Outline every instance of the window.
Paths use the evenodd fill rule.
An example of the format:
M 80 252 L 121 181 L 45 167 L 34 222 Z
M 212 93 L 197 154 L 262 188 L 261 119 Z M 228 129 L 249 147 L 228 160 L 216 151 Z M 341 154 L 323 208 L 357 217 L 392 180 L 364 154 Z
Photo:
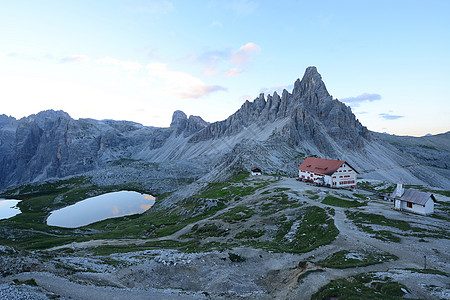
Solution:
M 412 203 L 411 202 L 407 202 L 407 206 L 408 208 L 412 208 Z

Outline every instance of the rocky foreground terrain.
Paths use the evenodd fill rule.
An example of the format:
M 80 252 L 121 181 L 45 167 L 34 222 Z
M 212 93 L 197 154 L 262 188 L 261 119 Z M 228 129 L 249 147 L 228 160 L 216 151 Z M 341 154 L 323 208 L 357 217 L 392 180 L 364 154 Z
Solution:
M 209 189 L 198 197 L 210 201 L 219 194 L 226 205 L 198 219 L 199 210 L 184 225 L 160 235 L 144 234 L 134 238 L 119 237 L 98 239 L 93 236 L 85 241 L 76 241 L 40 250 L 17 250 L 2 246 L 0 264 L 3 277 L 0 277 L 0 295 L 5 298 L 38 299 L 280 299 L 321 299 L 327 295 L 337 295 L 345 299 L 351 296 L 384 299 L 418 298 L 423 299 L 448 299 L 450 295 L 449 285 L 448 220 L 449 198 L 438 194 L 437 217 L 425 217 L 393 210 L 391 204 L 364 190 L 348 191 L 317 187 L 288 178 L 279 179 L 270 176 L 235 180 L 215 190 Z M 370 181 L 375 188 L 385 188 L 385 183 Z M 193 212 L 182 212 L 179 205 L 171 208 L 181 215 Z M 146 222 L 142 217 L 135 221 L 136 226 Z M 99 226 L 89 229 L 99 231 Z M 143 225 L 146 230 L 152 226 Z

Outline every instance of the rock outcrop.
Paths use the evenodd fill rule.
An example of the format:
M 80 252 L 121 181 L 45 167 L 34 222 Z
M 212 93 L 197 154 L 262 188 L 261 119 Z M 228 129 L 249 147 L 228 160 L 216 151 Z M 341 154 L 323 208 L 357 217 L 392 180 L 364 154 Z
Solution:
M 364 147 L 364 141 L 370 141 L 369 131 L 356 119 L 350 108 L 338 100 L 334 100 L 328 92 L 320 75 L 315 67 L 308 67 L 302 79 L 295 82 L 292 94 L 284 90 L 281 97 L 276 93 L 265 98 L 263 93 L 252 102 L 246 101 L 239 110 L 224 121 L 212 123 L 204 129 L 195 134 L 190 138 L 190 142 L 198 142 L 237 134 L 249 126 L 254 125 L 261 127 L 266 127 L 271 123 L 284 119 L 289 119 L 284 126 L 275 130 L 273 134 L 279 134 L 294 146 L 299 146 L 306 141 L 313 143 L 324 153 L 332 156 L 336 154 L 331 144 L 331 140 L 347 148 L 358 151 Z
M 178 110 L 173 113 L 172 121 L 169 128 L 173 128 L 176 132 L 177 136 L 183 133 L 183 136 L 186 137 L 191 135 L 201 130 L 210 124 L 201 118 L 202 117 L 190 115 L 188 119 L 187 116 L 183 111 Z

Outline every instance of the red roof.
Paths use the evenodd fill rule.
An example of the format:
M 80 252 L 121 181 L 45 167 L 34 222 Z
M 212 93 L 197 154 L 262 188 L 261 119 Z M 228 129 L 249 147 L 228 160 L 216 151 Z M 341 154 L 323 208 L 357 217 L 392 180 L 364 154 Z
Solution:
M 325 159 L 313 157 L 307 157 L 298 168 L 300 170 L 312 172 L 319 174 L 327 175 L 331 175 L 345 163 L 357 173 L 359 173 L 345 161 L 339 160 Z

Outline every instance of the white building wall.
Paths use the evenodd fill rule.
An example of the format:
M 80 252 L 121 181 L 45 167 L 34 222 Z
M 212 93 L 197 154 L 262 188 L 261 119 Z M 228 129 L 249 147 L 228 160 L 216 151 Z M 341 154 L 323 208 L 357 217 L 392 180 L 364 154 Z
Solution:
M 309 180 L 315 182 L 320 178 L 322 178 L 326 175 L 316 174 L 317 173 L 307 171 L 299 170 L 299 178 L 301 178 L 303 180 Z
M 356 186 L 357 173 L 349 166 L 345 163 L 340 167 L 340 168 L 336 170 L 336 172 L 332 174 L 334 184 L 331 185 L 334 187 L 347 187 Z
M 401 201 L 403 202 L 403 206 L 402 210 L 419 214 L 425 215 L 425 206 L 419 205 L 414 203 L 412 204 L 412 208 L 407 207 L 406 203 L 408 203 L 405 201 Z
M 433 213 L 434 211 L 434 202 L 430 197 L 427 201 L 424 206 L 418 204 L 412 203 L 412 208 L 407 207 L 407 201 L 405 201 L 395 200 L 395 208 L 398 209 L 423 215 L 428 215 Z M 397 203 L 400 203 L 399 209 Z
M 425 214 L 430 214 L 434 213 L 434 202 L 432 198 L 430 197 L 426 203 L 425 206 Z

